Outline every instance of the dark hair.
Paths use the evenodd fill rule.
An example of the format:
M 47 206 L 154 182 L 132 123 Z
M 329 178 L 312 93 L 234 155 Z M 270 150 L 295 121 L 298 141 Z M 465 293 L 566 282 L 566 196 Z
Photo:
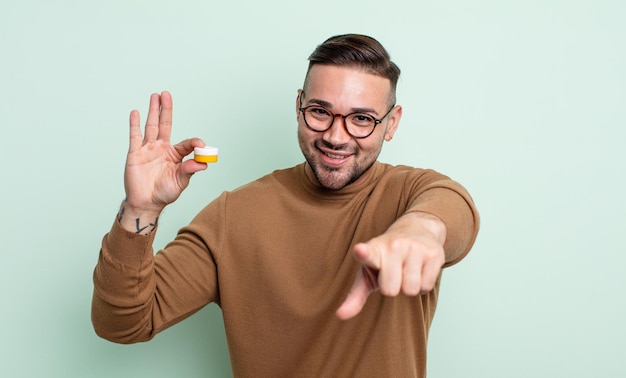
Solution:
M 390 56 L 384 47 L 375 39 L 366 35 L 352 34 L 345 34 L 331 37 L 318 46 L 309 57 L 309 65 L 303 88 L 306 90 L 309 72 L 313 66 L 317 64 L 326 65 L 347 66 L 362 69 L 366 72 L 389 79 L 391 84 L 391 102 L 395 104 L 395 95 L 397 83 L 400 75 L 400 70 L 398 66 L 390 60 Z

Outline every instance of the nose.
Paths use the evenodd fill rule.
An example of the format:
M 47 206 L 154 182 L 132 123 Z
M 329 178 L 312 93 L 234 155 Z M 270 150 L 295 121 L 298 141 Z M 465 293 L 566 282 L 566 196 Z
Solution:
M 333 120 L 330 128 L 324 132 L 323 139 L 335 145 L 344 144 L 348 142 L 351 138 L 350 134 L 348 133 L 347 128 L 345 116 L 337 114 Z

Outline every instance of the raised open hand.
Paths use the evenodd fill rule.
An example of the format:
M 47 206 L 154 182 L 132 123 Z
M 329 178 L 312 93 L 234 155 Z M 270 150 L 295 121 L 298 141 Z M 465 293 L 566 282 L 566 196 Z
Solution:
M 194 173 L 206 169 L 207 164 L 197 162 L 192 159 L 183 161 L 184 157 L 191 153 L 195 147 L 204 147 L 204 143 L 200 138 L 187 139 L 175 145 L 170 144 L 173 104 L 171 95 L 167 91 L 160 94 L 152 94 L 150 98 L 150 105 L 143 137 L 140 127 L 140 118 L 138 110 L 133 110 L 130 115 L 130 143 L 126 163 L 124 178 L 126 196 L 125 207 L 132 209 L 136 213 L 149 213 L 158 215 L 166 205 L 176 200 L 188 185 L 190 178 Z

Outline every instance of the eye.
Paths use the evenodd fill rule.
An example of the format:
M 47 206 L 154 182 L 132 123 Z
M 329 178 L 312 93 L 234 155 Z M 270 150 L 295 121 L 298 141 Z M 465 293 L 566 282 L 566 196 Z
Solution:
M 331 117 L 331 113 L 324 108 L 320 107 L 308 107 L 306 111 L 314 117 L 320 119 L 326 119 Z
M 352 123 L 357 126 L 370 126 L 375 123 L 375 119 L 371 116 L 367 114 L 363 113 L 357 113 L 350 115 L 349 119 L 351 123 Z

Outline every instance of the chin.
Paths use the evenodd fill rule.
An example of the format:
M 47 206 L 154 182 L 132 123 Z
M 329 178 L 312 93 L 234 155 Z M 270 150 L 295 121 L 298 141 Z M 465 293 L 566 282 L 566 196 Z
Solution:
M 321 167 L 317 164 L 312 164 L 308 163 L 310 164 L 317 179 L 322 186 L 327 189 L 332 190 L 338 190 L 342 189 L 356 180 L 350 169 L 346 172 L 342 172 L 339 170 L 326 167 Z

